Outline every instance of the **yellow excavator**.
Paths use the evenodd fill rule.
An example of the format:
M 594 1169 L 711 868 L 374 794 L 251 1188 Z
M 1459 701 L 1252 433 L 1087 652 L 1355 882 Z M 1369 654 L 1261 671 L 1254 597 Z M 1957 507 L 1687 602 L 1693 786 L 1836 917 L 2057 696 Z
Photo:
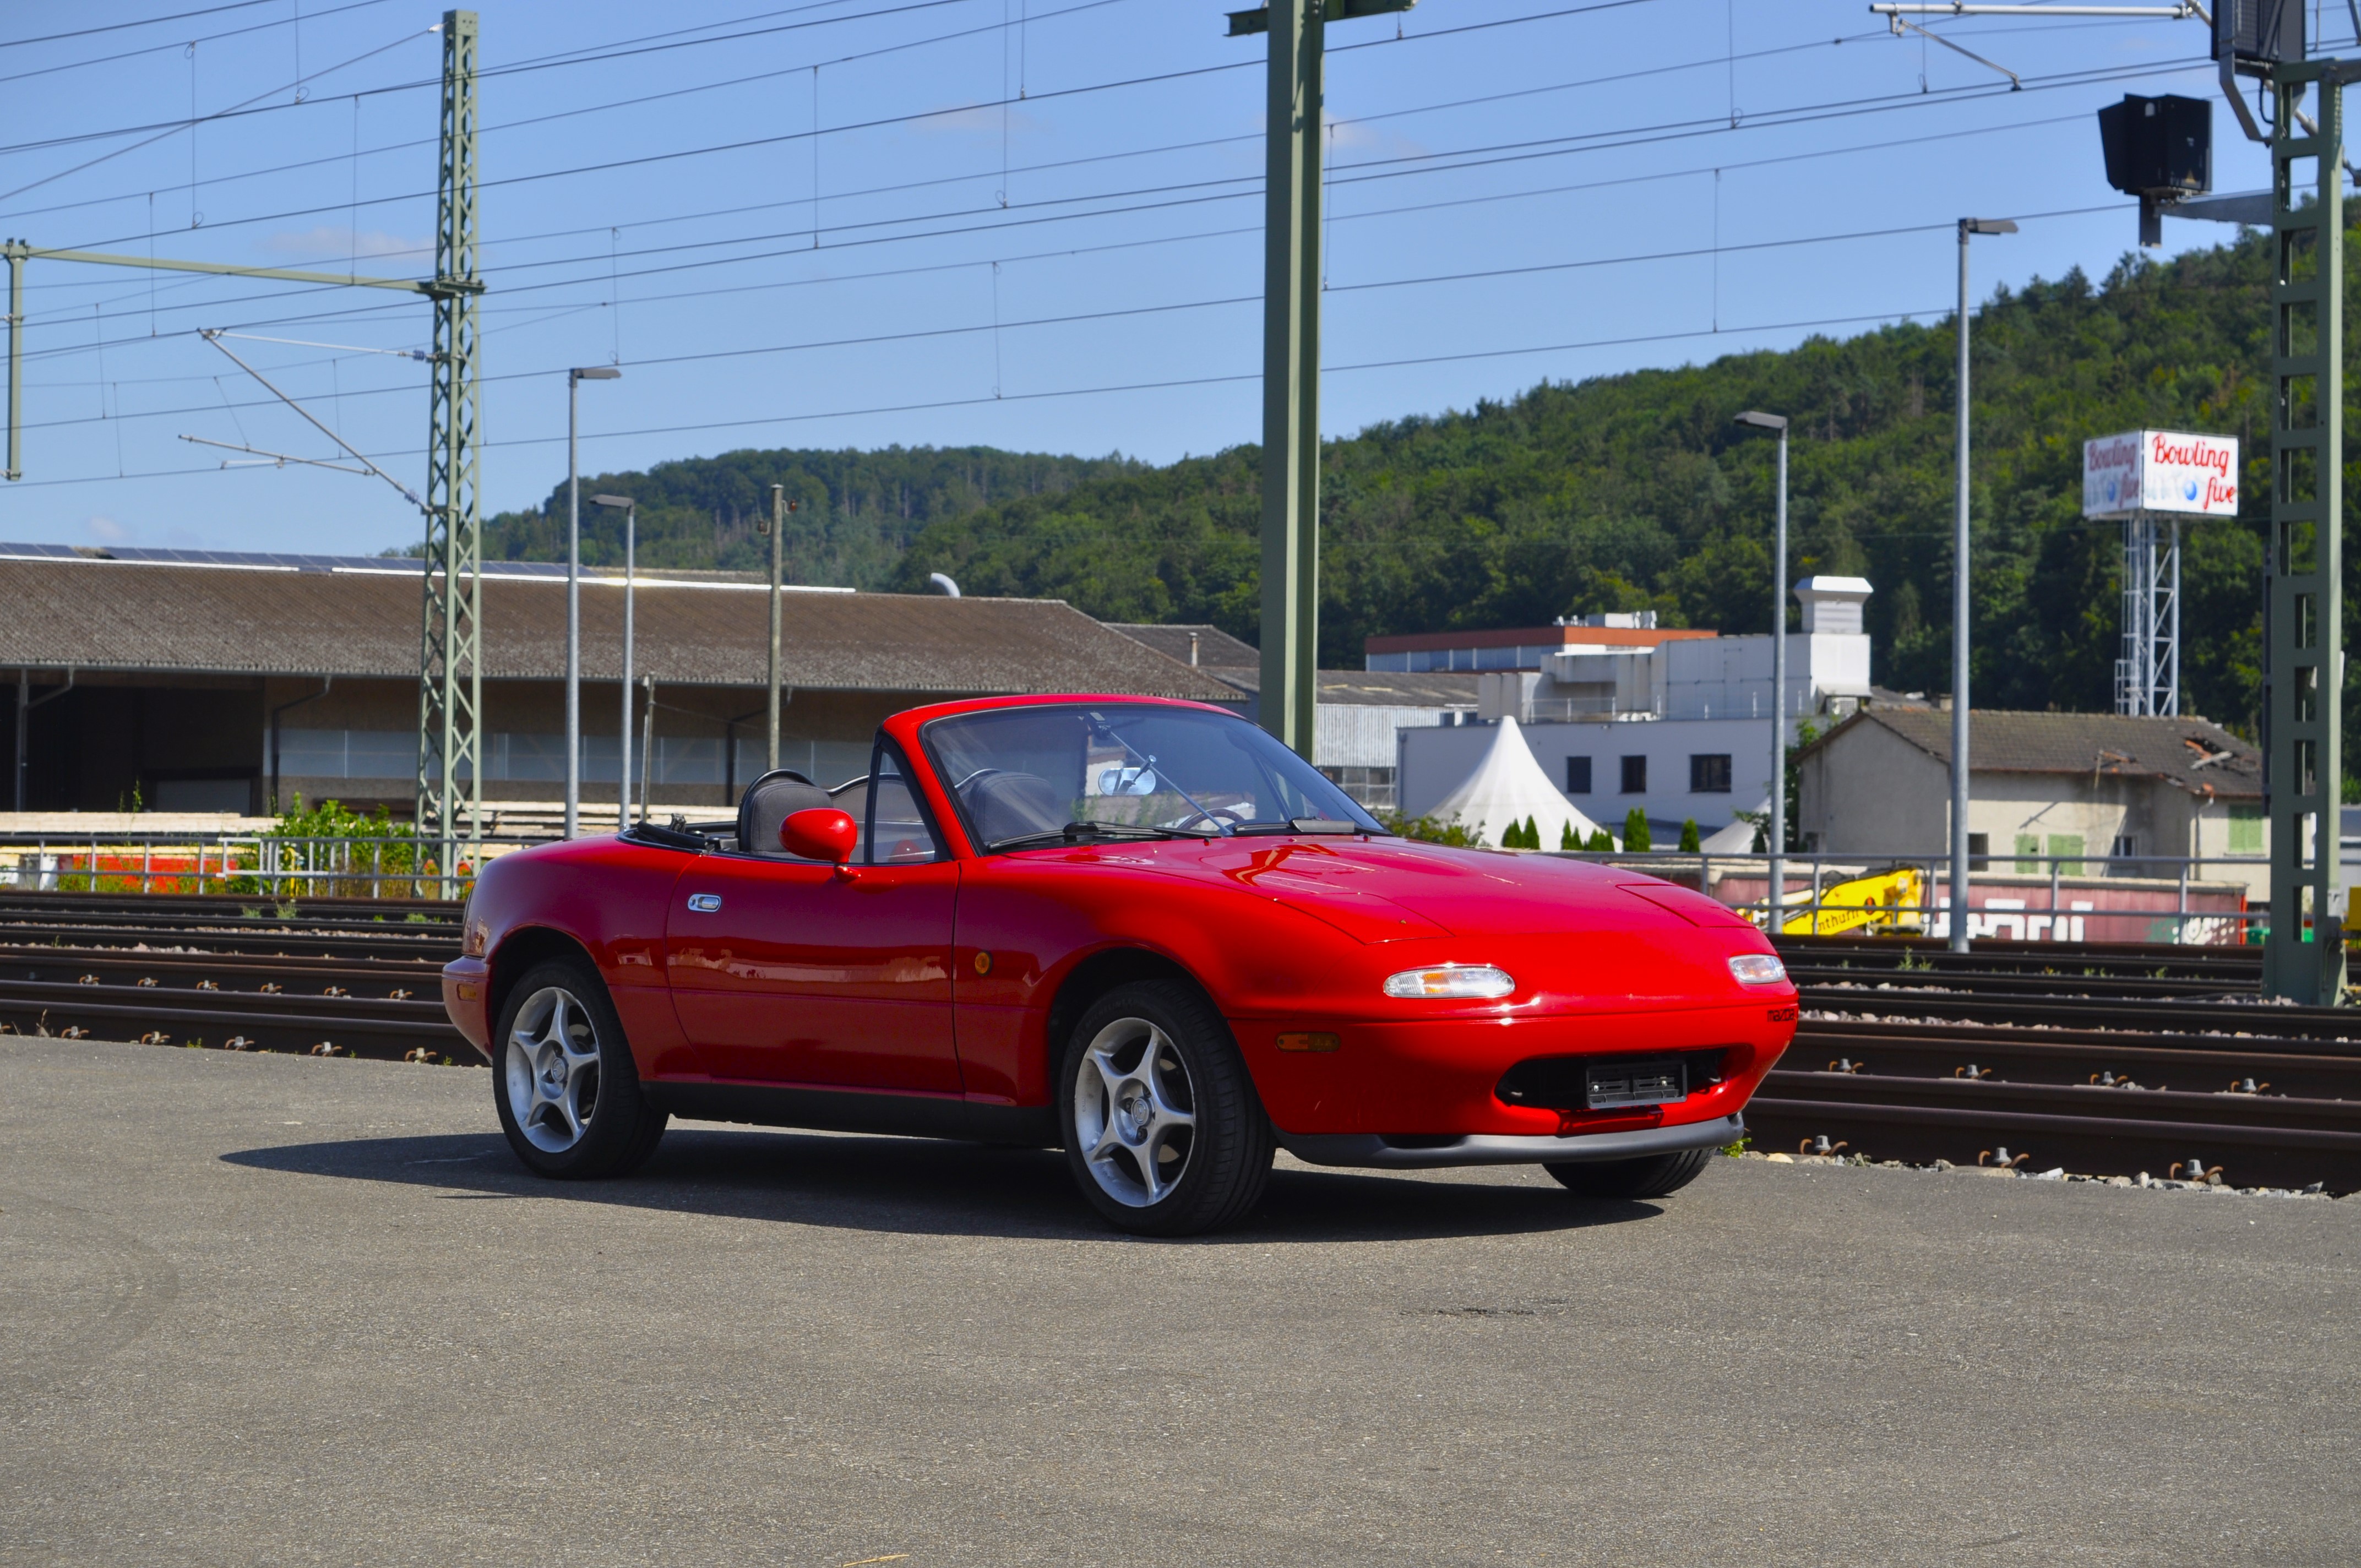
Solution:
M 1906 866 L 1860 875 L 1821 889 L 1816 904 L 1809 892 L 1787 893 L 1779 929 L 1783 935 L 1894 934 L 1922 932 L 1926 927 L 1927 878 L 1921 867 Z

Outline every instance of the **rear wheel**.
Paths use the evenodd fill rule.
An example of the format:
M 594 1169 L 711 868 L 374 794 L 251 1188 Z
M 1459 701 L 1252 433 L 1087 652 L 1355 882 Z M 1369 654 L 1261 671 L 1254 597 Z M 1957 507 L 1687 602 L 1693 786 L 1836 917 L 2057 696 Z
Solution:
M 1072 1033 L 1058 1079 L 1060 1129 L 1071 1169 L 1086 1200 L 1114 1225 L 1137 1234 L 1170 1236 L 1198 1234 L 1234 1223 L 1250 1210 L 1263 1193 L 1275 1151 L 1272 1129 L 1226 1025 L 1200 991 L 1181 981 L 1152 981 L 1120 986 L 1089 1010 Z
M 500 1042 L 494 1079 L 495 1102 L 504 1133 L 516 1155 L 536 1173 L 564 1179 L 623 1175 L 647 1160 L 662 1136 L 668 1117 L 646 1103 L 622 1028 L 605 988 L 594 970 L 580 959 L 555 959 L 533 966 L 511 989 L 495 1037 Z
M 1714 1151 L 1708 1147 L 1631 1159 L 1592 1162 L 1552 1162 L 1543 1167 L 1552 1177 L 1574 1193 L 1591 1198 L 1632 1200 L 1663 1197 L 1688 1184 L 1701 1173 Z

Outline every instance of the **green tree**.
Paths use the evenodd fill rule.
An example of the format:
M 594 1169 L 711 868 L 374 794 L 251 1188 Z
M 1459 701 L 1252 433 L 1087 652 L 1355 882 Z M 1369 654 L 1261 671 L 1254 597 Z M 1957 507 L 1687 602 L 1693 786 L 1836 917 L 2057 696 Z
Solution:
M 1627 812 L 1623 838 L 1623 847 L 1627 851 L 1650 851 L 1653 847 L 1651 828 L 1643 809 L 1634 806 Z
M 1455 818 L 1444 822 L 1427 815 L 1411 818 L 1395 813 L 1381 817 L 1380 822 L 1387 831 L 1412 839 L 1457 847 L 1483 847 L 1484 838 L 1480 831 L 1472 830 Z
M 1681 852 L 1699 852 L 1701 846 L 1701 839 L 1698 826 L 1694 817 L 1684 820 L 1680 833 L 1678 847 Z
M 1562 824 L 1560 847 L 1561 851 L 1576 851 L 1582 847 L 1578 844 L 1570 818 Z
M 1654 609 L 1665 624 L 1767 631 L 1775 451 L 1730 423 L 1751 406 L 1788 412 L 1794 570 L 1867 576 L 1877 682 L 1898 690 L 1938 691 L 1949 684 L 1955 323 L 1941 319 L 1664 368 L 1534 386 L 1510 397 L 1377 424 L 1323 444 L 1321 656 L 1328 667 L 1357 667 L 1368 635 L 1539 624 L 1574 611 Z M 2102 279 L 2078 271 L 1991 295 L 1975 322 L 1972 681 L 1991 707 L 2103 710 L 2111 707 L 2120 568 L 2117 526 L 2080 516 L 2079 449 L 2086 437 L 2147 426 L 2236 434 L 2246 447 L 2240 516 L 2184 523 L 2181 664 L 2185 707 L 2252 734 L 2259 686 L 2260 560 L 2268 505 L 2272 241 L 2255 232 L 2162 260 L 2128 255 Z M 1163 466 L 972 448 L 736 452 L 587 480 L 641 498 L 643 559 L 657 566 L 758 569 L 765 554 L 752 529 L 776 481 L 801 503 L 787 545 L 796 580 L 923 593 L 930 572 L 948 572 L 970 593 L 1059 597 L 1100 618 L 1212 622 L 1252 641 L 1259 631 L 1259 449 L 1246 444 Z M 564 495 L 487 523 L 489 557 L 557 559 L 563 552 Z M 593 562 L 619 561 L 620 518 L 596 511 L 584 519 Z M 2361 631 L 2361 562 L 2356 563 L 2345 631 Z M 2361 415 L 2347 447 L 2361 466 Z

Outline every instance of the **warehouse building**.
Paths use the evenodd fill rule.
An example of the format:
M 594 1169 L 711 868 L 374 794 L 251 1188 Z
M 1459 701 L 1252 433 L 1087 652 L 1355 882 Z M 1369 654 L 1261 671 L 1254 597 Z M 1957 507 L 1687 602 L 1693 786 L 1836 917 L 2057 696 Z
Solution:
M 414 799 L 423 567 L 412 560 L 0 545 L 0 671 L 15 677 L 9 773 L 25 810 L 256 812 L 302 796 L 410 814 Z M 876 723 L 906 707 L 962 696 L 1088 690 L 1239 704 L 1234 687 L 1098 623 L 1060 601 L 891 595 L 792 587 L 783 615 L 783 762 L 827 783 L 863 772 Z M 652 797 L 658 806 L 727 806 L 765 763 L 766 587 L 745 575 L 646 571 L 635 587 L 635 674 L 654 678 Z M 564 568 L 536 562 L 487 565 L 482 587 L 482 793 L 488 807 L 536 817 L 563 796 Z M 620 573 L 587 572 L 582 592 L 584 800 L 611 821 L 617 790 L 624 589 Z
M 2257 750 L 2202 718 L 1977 710 L 1971 714 L 1968 841 L 1972 871 L 2047 875 L 2050 860 L 2061 860 L 2068 875 L 2175 876 L 2183 860 L 2209 860 L 2201 875 L 2246 884 L 2254 898 L 2268 898 L 2268 835 Z M 1950 841 L 1950 713 L 1872 707 L 1858 714 L 1797 753 L 1799 838 L 1807 850 L 1863 858 L 1942 854 Z

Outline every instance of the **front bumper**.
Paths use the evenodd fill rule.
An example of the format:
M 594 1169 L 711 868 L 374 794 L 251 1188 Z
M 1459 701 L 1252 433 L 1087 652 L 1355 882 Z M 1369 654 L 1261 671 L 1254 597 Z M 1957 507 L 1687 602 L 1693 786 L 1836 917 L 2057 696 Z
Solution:
M 1364 1021 L 1234 1018 L 1231 1023 L 1268 1114 L 1287 1135 L 1371 1135 L 1408 1143 L 1410 1134 L 1538 1139 L 1542 1147 L 1565 1136 L 1651 1129 L 1649 1124 L 1704 1125 L 1739 1113 L 1793 1036 L 1795 1004 L 1790 996 L 1713 1007 L 1620 1013 Z M 1497 1092 L 1505 1073 L 1532 1059 L 1668 1056 L 1721 1052 L 1720 1080 L 1696 1090 L 1681 1102 L 1631 1114 L 1566 1113 L 1565 1101 L 1508 1103 Z M 1320 1053 L 1281 1050 L 1279 1034 L 1324 1030 L 1337 1036 L 1336 1048 Z
M 1730 1145 L 1745 1134 L 1741 1116 L 1735 1113 L 1709 1121 L 1624 1131 L 1554 1136 L 1470 1135 L 1444 1142 L 1425 1138 L 1397 1143 L 1378 1135 L 1276 1135 L 1280 1146 L 1301 1161 L 1321 1166 L 1389 1168 L 1427 1168 L 1464 1166 L 1620 1160 Z
M 442 993 L 445 1013 L 454 1025 L 478 1050 L 489 1058 L 489 1021 L 488 1013 L 490 975 L 489 964 L 481 958 L 463 957 L 447 964 L 441 972 Z

